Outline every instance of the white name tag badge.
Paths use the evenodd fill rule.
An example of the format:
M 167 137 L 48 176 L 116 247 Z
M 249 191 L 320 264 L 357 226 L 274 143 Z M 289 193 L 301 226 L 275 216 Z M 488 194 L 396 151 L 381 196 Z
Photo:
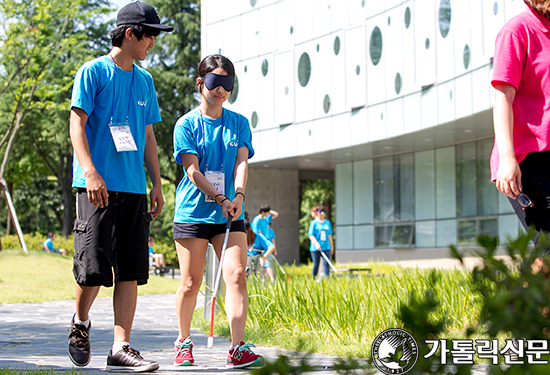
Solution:
M 224 194 L 225 196 L 225 177 L 224 173 L 217 171 L 206 171 L 205 176 L 209 183 L 217 190 L 219 194 Z M 206 194 L 205 196 L 205 202 L 215 202 L 215 199 L 210 199 Z
M 125 125 L 119 124 L 110 125 L 110 131 L 117 150 L 117 152 L 133 151 L 137 151 L 137 147 L 136 145 L 130 129 L 128 125 L 124 124 Z
M 321 231 L 320 236 L 320 240 L 324 242 L 325 241 L 327 240 L 327 236 L 325 231 L 323 231 L 325 230 Z

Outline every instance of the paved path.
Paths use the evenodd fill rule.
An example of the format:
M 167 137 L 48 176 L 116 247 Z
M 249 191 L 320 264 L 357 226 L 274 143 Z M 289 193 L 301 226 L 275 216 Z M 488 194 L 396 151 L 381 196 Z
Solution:
M 75 368 L 68 357 L 67 350 L 68 326 L 75 309 L 73 299 L 40 303 L 0 304 L 0 368 L 25 369 L 44 368 L 65 371 Z M 156 374 L 194 373 L 201 374 L 218 374 L 225 373 L 236 374 L 249 373 L 245 370 L 226 370 L 225 365 L 229 343 L 225 338 L 215 337 L 213 349 L 206 349 L 207 336 L 198 330 L 193 330 L 192 334 L 195 346 L 194 353 L 196 366 L 179 368 L 173 367 L 173 342 L 177 336 L 177 323 L 174 308 L 174 295 L 139 296 L 131 343 L 145 358 L 157 361 L 161 365 Z M 111 298 L 100 298 L 95 301 L 91 312 L 92 324 L 91 337 L 92 359 L 89 365 L 82 370 L 90 375 L 104 374 L 107 354 L 112 344 L 112 330 L 113 318 Z M 320 374 L 335 374 L 331 368 L 334 362 L 334 357 L 314 355 L 311 360 Z M 258 347 L 254 350 L 271 361 L 281 353 L 277 349 Z

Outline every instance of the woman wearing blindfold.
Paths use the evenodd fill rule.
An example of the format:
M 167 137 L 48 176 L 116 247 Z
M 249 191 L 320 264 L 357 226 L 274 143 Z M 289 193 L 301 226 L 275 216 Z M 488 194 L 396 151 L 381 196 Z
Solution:
M 173 237 L 176 245 L 181 273 L 181 283 L 176 295 L 176 310 L 180 334 L 174 344 L 176 352 L 174 362 L 176 366 L 192 365 L 194 361 L 192 353 L 193 343 L 190 336 L 190 327 L 197 296 L 202 279 L 208 242 L 212 243 L 219 259 L 223 243 L 227 220 L 233 220 L 223 263 L 223 275 L 226 286 L 225 308 L 230 324 L 232 342 L 227 359 L 227 368 L 259 367 L 265 363 L 263 357 L 251 352 L 252 345 L 243 343 L 248 304 L 248 297 L 245 277 L 247 240 L 244 222 L 244 193 L 247 180 L 248 160 L 253 156 L 252 137 L 248 120 L 244 116 L 221 107 L 233 90 L 235 77 L 234 67 L 230 60 L 220 55 L 211 55 L 203 59 L 198 67 L 197 87 L 202 99 L 200 105 L 183 116 L 176 122 L 174 130 L 174 157 L 176 162 L 183 165 L 184 176 L 177 188 L 176 195 Z

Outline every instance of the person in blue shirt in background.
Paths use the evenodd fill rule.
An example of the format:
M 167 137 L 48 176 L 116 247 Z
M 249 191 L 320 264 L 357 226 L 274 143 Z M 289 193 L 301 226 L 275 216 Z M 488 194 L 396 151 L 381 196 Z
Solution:
M 231 61 L 222 55 L 209 55 L 200 62 L 196 82 L 201 98 L 201 104 L 176 121 L 173 136 L 175 161 L 183 166 L 184 176 L 177 188 L 176 193 L 173 236 L 178 256 L 181 274 L 181 283 L 176 293 L 176 310 L 179 332 L 175 345 L 174 366 L 185 366 L 194 364 L 193 347 L 190 330 L 198 292 L 202 282 L 208 243 L 211 242 L 219 259 L 223 245 L 227 220 L 234 220 L 231 226 L 222 271 L 226 289 L 224 302 L 230 328 L 231 344 L 226 365 L 229 369 L 265 365 L 263 357 L 251 351 L 253 345 L 243 342 L 248 308 L 248 297 L 246 281 L 247 242 L 243 211 L 248 170 L 248 159 L 254 155 L 250 125 L 245 117 L 222 106 L 233 90 L 235 78 L 235 70 Z
M 272 242 L 275 247 L 275 249 L 272 254 L 270 254 L 263 264 L 263 268 L 270 279 L 272 283 L 275 282 L 275 277 L 276 275 L 274 271 L 274 267 L 271 262 L 273 256 L 277 256 L 276 242 L 276 238 L 275 233 L 272 227 L 272 222 L 273 220 L 270 214 L 267 219 L 268 219 L 268 228 L 266 236 L 268 240 Z
M 55 239 L 55 235 L 53 232 L 49 232 L 47 238 L 43 243 L 43 250 L 50 253 L 57 253 L 64 256 L 66 255 L 66 250 L 64 249 L 55 248 L 53 244 L 53 242 Z
M 253 220 L 251 224 L 251 228 L 255 235 L 255 239 L 251 249 L 250 254 L 259 261 L 259 266 L 263 268 L 265 261 L 276 249 L 274 243 L 268 239 L 267 235 L 268 231 L 269 222 L 278 217 L 279 215 L 277 211 L 271 209 L 269 205 L 265 204 L 260 206 L 259 213 Z M 253 260 L 253 265 L 252 270 L 255 275 L 256 273 L 258 265 L 256 260 Z
M 312 274 L 315 279 L 318 273 L 321 255 L 320 251 L 323 251 L 329 260 L 334 253 L 333 239 L 332 236 L 333 233 L 330 221 L 324 218 L 326 214 L 324 205 L 314 206 L 311 213 L 314 218 L 309 227 L 308 233 L 310 240 L 310 252 L 313 262 Z M 329 276 L 329 263 L 323 258 L 324 276 Z

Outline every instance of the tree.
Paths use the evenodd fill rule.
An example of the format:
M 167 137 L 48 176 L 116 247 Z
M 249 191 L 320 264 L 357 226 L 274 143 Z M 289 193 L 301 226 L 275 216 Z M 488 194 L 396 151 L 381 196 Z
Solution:
M 173 151 L 173 128 L 177 119 L 198 105 L 195 98 L 197 69 L 200 59 L 200 0 L 151 0 L 150 3 L 157 8 L 159 14 L 167 17 L 163 22 L 169 24 L 175 28 L 173 32 L 164 35 L 155 41 L 156 44 L 151 62 L 147 69 L 153 75 L 158 99 L 162 114 L 162 122 L 154 125 L 154 129 L 158 147 L 160 168 L 162 177 L 177 186 L 183 175 L 182 168 L 175 163 L 172 155 Z
M 98 16 L 110 11 L 107 0 L 99 0 L 89 3 L 84 0 L 58 0 L 54 1 L 42 0 L 5 0 L 0 5 L 0 12 L 5 30 L 0 46 L 0 76 L 2 104 L 2 111 L 9 114 L 9 121 L 1 125 L 2 138 L 0 142 L 0 150 L 3 154 L 0 169 L 0 178 L 6 178 L 12 182 L 17 173 L 6 175 L 16 143 L 23 153 L 32 153 L 44 161 L 42 162 L 58 180 L 62 191 L 64 208 L 62 232 L 65 237 L 69 233 L 72 223 L 73 200 L 71 187 L 72 163 L 72 154 L 68 134 L 69 101 L 73 76 L 78 66 L 101 47 L 102 43 L 96 41 L 97 31 L 105 27 L 97 21 Z M 19 133 L 24 135 L 18 140 Z

